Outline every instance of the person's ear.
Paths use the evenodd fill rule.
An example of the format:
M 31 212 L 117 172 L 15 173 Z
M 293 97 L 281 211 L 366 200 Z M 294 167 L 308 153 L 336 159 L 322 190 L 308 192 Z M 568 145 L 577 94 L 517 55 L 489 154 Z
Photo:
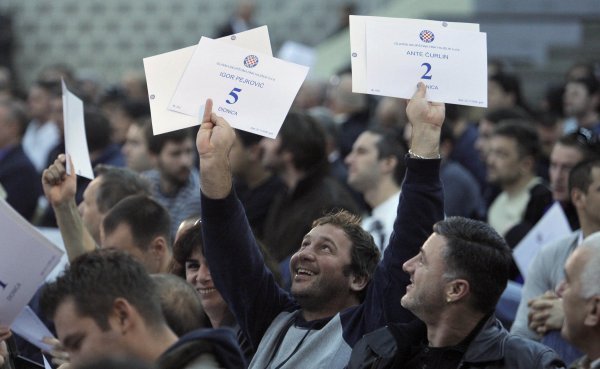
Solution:
M 585 205 L 585 202 L 586 198 L 585 194 L 581 189 L 577 188 L 574 188 L 571 190 L 570 197 L 573 204 L 576 208 L 580 208 Z
M 600 325 L 600 296 L 596 295 L 598 296 L 593 296 L 589 302 L 590 306 L 589 312 L 587 312 L 583 323 L 587 326 L 595 327 Z
M 445 300 L 449 303 L 456 302 L 464 298 L 469 294 L 470 290 L 470 286 L 467 280 L 461 279 L 455 279 L 447 284 L 444 290 L 445 294 Z
M 534 171 L 536 162 L 534 158 L 531 156 L 526 156 L 521 159 L 519 163 L 520 163 L 519 167 L 525 172 L 523 173 L 529 173 L 533 171 Z
M 153 259 L 157 260 L 160 264 L 165 257 L 168 252 L 169 247 L 167 241 L 164 236 L 156 236 L 152 241 L 149 249 Z
M 113 308 L 112 312 L 111 319 L 113 323 L 122 334 L 126 334 L 128 332 L 133 328 L 134 324 L 134 315 L 135 313 L 133 308 L 128 301 L 124 298 L 116 298 L 113 303 Z
M 382 171 L 385 173 L 393 173 L 394 170 L 398 162 L 397 158 L 393 156 L 389 156 L 385 158 L 383 158 L 380 160 Z
M 369 281 L 367 277 L 365 276 L 358 276 L 353 273 L 351 273 L 349 277 L 349 282 L 350 290 L 357 293 L 363 290 L 367 285 Z

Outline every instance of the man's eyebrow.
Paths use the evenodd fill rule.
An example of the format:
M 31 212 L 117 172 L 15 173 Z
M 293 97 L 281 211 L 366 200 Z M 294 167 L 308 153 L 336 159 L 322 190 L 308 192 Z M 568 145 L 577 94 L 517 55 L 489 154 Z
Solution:
M 321 238 L 325 241 L 331 243 L 337 250 L 338 246 L 337 243 L 331 238 L 327 236 L 322 236 Z
M 322 236 L 320 236 L 317 238 L 323 241 L 323 242 L 327 242 L 331 244 L 337 249 L 338 249 L 338 246 L 336 242 L 330 237 L 326 235 Z M 306 234 L 302 240 L 302 242 L 306 241 L 307 240 L 311 240 L 311 236 L 310 234 Z

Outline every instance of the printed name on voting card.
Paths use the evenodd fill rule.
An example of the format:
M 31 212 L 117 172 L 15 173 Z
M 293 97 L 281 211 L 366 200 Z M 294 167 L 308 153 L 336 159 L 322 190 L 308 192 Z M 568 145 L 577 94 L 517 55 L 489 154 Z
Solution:
M 350 41 L 351 49 L 352 85 L 352 91 L 356 93 L 368 93 L 367 86 L 366 29 L 366 24 L 370 22 L 384 22 L 397 27 L 404 27 L 408 25 L 431 27 L 444 27 L 479 32 L 479 24 L 473 23 L 450 22 L 431 20 L 427 20 L 404 18 L 366 16 L 350 15 L 349 20 Z
M 468 31 L 423 25 L 408 24 L 404 27 L 384 22 L 373 21 L 366 24 L 367 64 L 367 86 L 369 94 L 406 98 L 410 98 L 414 92 L 416 84 L 420 81 L 426 83 L 428 90 L 428 98 L 432 101 L 482 107 L 487 107 L 487 42 L 485 33 Z
M 47 275 L 54 269 L 61 259 L 63 252 L 54 245 L 13 209 L 4 200 L 0 199 L 0 232 L 3 241 L 0 252 L 0 325 L 10 326 L 35 293 L 38 288 L 44 281 Z
M 143 60 L 148 90 L 152 122 L 152 130 L 155 135 L 195 126 L 200 124 L 199 118 L 195 116 L 190 116 L 168 110 L 169 103 L 186 68 L 198 45 L 188 47 L 145 58 Z M 267 26 L 262 26 L 253 29 L 217 39 L 220 42 L 226 42 L 244 48 L 266 54 L 273 55 Z
M 267 55 L 251 51 L 203 37 L 198 46 L 183 75 L 169 106 L 170 110 L 192 116 L 198 116 L 207 98 L 212 98 L 214 102 L 213 111 L 227 120 L 233 127 L 271 138 L 275 138 L 289 110 L 294 99 L 308 72 L 308 67 L 286 62 Z

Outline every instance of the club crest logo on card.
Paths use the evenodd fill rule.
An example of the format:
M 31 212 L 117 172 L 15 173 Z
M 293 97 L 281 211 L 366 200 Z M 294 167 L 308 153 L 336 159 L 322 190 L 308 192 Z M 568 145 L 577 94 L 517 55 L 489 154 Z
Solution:
M 420 32 L 419 36 L 422 41 L 426 43 L 431 43 L 435 38 L 434 33 L 428 30 L 424 30 Z
M 256 66 L 258 64 L 259 60 L 257 56 L 255 55 L 250 55 L 244 58 L 244 65 L 248 68 L 252 68 Z

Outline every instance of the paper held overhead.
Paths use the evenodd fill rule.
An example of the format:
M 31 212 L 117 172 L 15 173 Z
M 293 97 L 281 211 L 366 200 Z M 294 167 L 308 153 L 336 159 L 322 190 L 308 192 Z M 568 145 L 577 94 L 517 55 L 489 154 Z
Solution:
M 351 61 L 354 92 L 402 98 L 411 98 L 419 81 L 427 85 L 427 98 L 432 101 L 483 107 L 487 107 L 487 43 L 486 34 L 479 31 L 479 25 L 475 24 L 396 18 L 351 16 L 350 21 Z
M 160 134 L 199 125 L 200 121 L 197 116 L 190 116 L 168 110 L 169 103 L 187 66 L 196 50 L 197 45 L 188 47 L 149 57 L 143 59 L 148 89 L 152 120 L 152 126 L 154 135 Z M 272 55 L 272 51 L 267 26 L 264 26 L 218 39 L 219 42 L 226 42 L 250 50 Z M 204 101 L 197 101 L 196 111 L 200 108 Z
M 284 61 L 263 53 L 253 52 L 229 44 L 206 38 L 202 38 L 181 80 L 169 105 L 170 110 L 192 116 L 197 116 L 199 102 L 205 102 L 208 97 L 214 100 L 214 112 L 222 116 L 235 128 L 271 138 L 275 138 L 288 112 L 297 93 L 309 72 L 307 67 Z
M 84 113 L 84 105 L 81 99 L 69 91 L 64 81 L 62 81 L 62 89 L 64 132 L 65 148 L 66 154 L 70 156 L 77 175 L 85 177 L 89 179 L 94 179 L 94 174 L 91 163 L 87 142 Z M 67 160 L 67 174 L 71 175 L 72 170 L 69 160 Z

